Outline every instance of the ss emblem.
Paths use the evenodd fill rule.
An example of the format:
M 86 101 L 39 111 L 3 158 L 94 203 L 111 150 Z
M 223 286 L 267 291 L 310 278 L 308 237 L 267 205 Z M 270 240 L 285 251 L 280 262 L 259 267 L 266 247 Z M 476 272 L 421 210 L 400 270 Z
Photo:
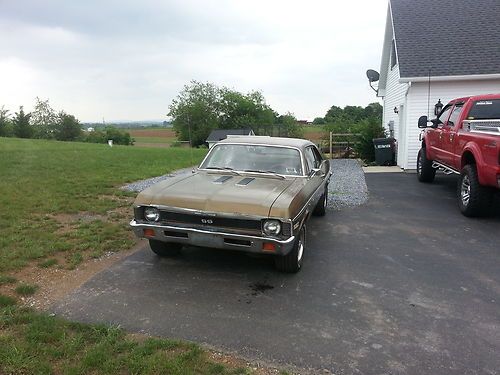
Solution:
M 213 224 L 213 220 L 209 219 L 201 219 L 201 222 L 204 224 Z

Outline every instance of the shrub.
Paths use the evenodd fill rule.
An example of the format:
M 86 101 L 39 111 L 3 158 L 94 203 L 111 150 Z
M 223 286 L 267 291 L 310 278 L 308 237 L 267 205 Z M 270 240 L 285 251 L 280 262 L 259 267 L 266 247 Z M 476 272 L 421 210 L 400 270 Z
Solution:
M 361 121 L 352 127 L 352 132 L 360 134 L 359 141 L 354 147 L 359 157 L 368 162 L 375 161 L 375 154 L 373 142 L 373 138 L 381 138 L 386 137 L 386 132 L 382 125 L 377 119 L 372 117 L 368 119 Z

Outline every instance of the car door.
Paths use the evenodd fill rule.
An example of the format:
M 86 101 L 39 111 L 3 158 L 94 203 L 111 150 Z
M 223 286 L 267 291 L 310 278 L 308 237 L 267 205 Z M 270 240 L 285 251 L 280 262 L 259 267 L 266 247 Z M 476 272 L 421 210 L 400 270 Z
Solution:
M 448 119 L 441 129 L 442 132 L 441 135 L 442 162 L 447 165 L 453 167 L 456 165 L 456 154 L 455 146 L 456 142 L 455 138 L 459 127 L 460 126 L 459 121 L 464 105 L 464 103 L 459 102 L 454 105 L 450 115 Z
M 453 105 L 449 104 L 445 106 L 436 120 L 436 125 L 428 130 L 426 138 L 428 139 L 432 154 L 432 158 L 440 162 L 444 162 L 443 143 L 443 128 L 447 122 L 452 110 Z
M 307 189 L 310 200 L 309 205 L 310 210 L 314 209 L 314 207 L 323 193 L 322 189 L 320 188 L 325 178 L 325 173 L 321 168 L 323 160 L 319 152 L 315 146 L 308 146 L 305 151 L 305 155 L 308 171 L 308 180 Z

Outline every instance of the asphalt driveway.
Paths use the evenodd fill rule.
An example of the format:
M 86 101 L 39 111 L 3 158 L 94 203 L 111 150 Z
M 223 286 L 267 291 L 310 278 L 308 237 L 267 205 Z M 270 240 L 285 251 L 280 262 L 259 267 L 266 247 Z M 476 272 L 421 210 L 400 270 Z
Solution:
M 394 174 L 370 174 L 366 176 L 370 199 L 364 206 L 328 212 L 326 217 L 313 219 L 309 226 L 308 249 L 303 270 L 298 275 L 286 275 L 275 272 L 270 259 L 250 257 L 243 254 L 200 248 L 187 248 L 177 259 L 158 259 L 145 245 L 143 249 L 96 276 L 54 307 L 54 312 L 76 320 L 119 324 L 128 330 L 201 342 L 245 356 L 309 369 L 323 373 L 325 369 L 336 374 L 497 374 L 500 368 L 500 215 L 481 220 L 464 218 L 458 211 L 454 197 L 455 179 L 447 176 L 439 177 L 433 185 L 418 184 L 414 175 Z

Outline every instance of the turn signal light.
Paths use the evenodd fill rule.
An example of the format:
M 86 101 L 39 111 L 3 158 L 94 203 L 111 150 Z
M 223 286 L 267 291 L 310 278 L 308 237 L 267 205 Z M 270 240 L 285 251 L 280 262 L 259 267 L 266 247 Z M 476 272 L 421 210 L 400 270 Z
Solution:
M 263 242 L 262 250 L 264 251 L 268 251 L 275 252 L 276 248 L 275 244 L 273 243 L 265 242 L 264 244 Z
M 144 236 L 149 237 L 154 237 L 155 235 L 155 233 L 153 229 L 152 229 L 146 228 L 148 229 L 143 229 L 143 232 Z

